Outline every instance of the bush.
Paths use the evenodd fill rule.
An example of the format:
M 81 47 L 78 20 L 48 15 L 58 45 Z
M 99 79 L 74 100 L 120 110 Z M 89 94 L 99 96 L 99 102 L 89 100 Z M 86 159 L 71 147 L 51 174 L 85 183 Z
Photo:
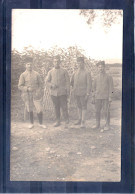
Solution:
M 67 69 L 68 72 L 70 77 L 71 77 L 78 67 L 77 66 L 76 60 L 78 56 L 83 56 L 85 59 L 85 65 L 87 70 L 91 73 L 92 79 L 97 75 L 97 69 L 96 64 L 98 61 L 89 58 L 89 59 L 83 54 L 83 50 L 77 47 L 69 47 L 68 49 L 64 49 L 56 47 L 54 47 L 47 51 L 42 51 L 44 50 L 38 51 L 34 50 L 27 47 L 22 53 L 17 52 L 19 51 L 13 50 L 12 55 L 11 87 L 11 97 L 12 95 L 11 107 L 12 119 L 15 120 L 23 120 L 24 109 L 24 105 L 22 100 L 20 96 L 21 96 L 21 92 L 18 91 L 18 82 L 20 74 L 24 71 L 25 71 L 25 64 L 31 59 L 32 59 L 34 68 L 35 71 L 39 72 L 43 80 L 44 80 L 47 75 L 48 71 L 53 68 L 53 59 L 54 55 L 59 54 L 62 62 L 61 65 L 63 68 Z M 45 118 L 51 118 L 53 115 L 53 106 L 50 97 L 48 88 L 45 88 L 43 103 L 44 108 L 45 112 Z M 121 99 L 121 91 L 116 89 L 113 97 L 116 101 Z M 73 106 L 75 105 L 70 104 L 70 107 L 74 107 L 74 111 L 70 112 L 77 112 L 75 107 Z M 92 111 L 90 109 L 89 113 L 90 115 Z M 116 83 L 116 87 L 120 84 Z M 72 115 L 76 115 L 77 114 L 70 114 Z

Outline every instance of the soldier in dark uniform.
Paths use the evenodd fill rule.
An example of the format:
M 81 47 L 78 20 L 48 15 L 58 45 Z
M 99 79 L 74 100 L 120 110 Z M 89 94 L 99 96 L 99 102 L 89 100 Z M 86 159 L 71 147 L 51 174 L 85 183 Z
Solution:
M 103 61 L 101 61 L 97 63 L 97 65 L 99 73 L 95 79 L 93 83 L 93 97 L 92 101 L 95 105 L 96 119 L 96 126 L 93 128 L 98 129 L 100 128 L 101 110 L 102 108 L 104 113 L 105 119 L 105 123 L 104 130 L 108 130 L 110 125 L 110 104 L 112 100 L 113 88 L 113 81 L 112 77 L 105 72 L 105 62 Z
M 69 76 L 67 70 L 60 67 L 61 62 L 60 60 L 60 56 L 58 55 L 56 56 L 55 56 L 53 61 L 54 65 L 54 68 L 48 72 L 47 78 L 46 80 L 49 85 L 50 89 L 50 93 L 52 101 L 54 105 L 55 112 L 56 118 L 56 122 L 54 125 L 54 127 L 56 127 L 60 126 L 61 122 L 60 113 L 60 109 L 62 109 L 63 115 L 65 122 L 65 127 L 67 127 L 69 120 L 68 112 L 67 101 L 68 96 L 69 98 L 70 90 L 70 81 Z

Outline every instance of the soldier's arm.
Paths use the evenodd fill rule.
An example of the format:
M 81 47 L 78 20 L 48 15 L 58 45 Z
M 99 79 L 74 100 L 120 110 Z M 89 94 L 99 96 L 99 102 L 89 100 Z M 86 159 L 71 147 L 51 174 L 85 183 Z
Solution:
M 28 91 L 28 87 L 26 86 L 25 85 L 25 80 L 23 74 L 21 74 L 19 79 L 18 88 L 20 90 L 26 92 Z
M 109 98 L 111 101 L 112 97 L 114 90 L 113 79 L 110 75 L 109 77 Z
M 59 86 L 57 86 L 53 83 L 52 82 L 52 71 L 49 71 L 46 79 L 46 82 L 50 88 L 51 89 L 55 89 Z
M 51 76 L 51 72 L 49 71 L 46 77 L 45 82 L 49 85 L 47 86 L 51 87 L 51 81 L 52 77 Z
M 92 96 L 95 97 L 96 87 L 96 79 L 94 79 L 94 81 L 92 83 Z
M 87 95 L 90 95 L 92 87 L 92 85 L 91 74 L 89 73 L 87 73 Z
M 39 88 L 42 88 L 43 86 L 43 82 L 41 77 L 39 73 L 37 73 L 37 77 Z
M 66 82 L 67 93 L 69 96 L 70 92 L 70 80 L 67 70 L 65 70 L 65 74 Z
M 94 81 L 92 83 L 92 104 L 95 104 L 95 98 L 96 86 L 96 79 L 94 79 Z
M 70 81 L 70 84 L 73 88 L 74 84 L 74 74 L 73 74 Z

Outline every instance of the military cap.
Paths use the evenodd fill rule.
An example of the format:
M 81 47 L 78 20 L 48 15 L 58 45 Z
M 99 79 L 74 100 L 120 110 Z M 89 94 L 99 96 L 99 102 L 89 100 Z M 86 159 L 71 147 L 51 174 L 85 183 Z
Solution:
M 28 61 L 24 64 L 26 65 L 31 64 L 32 65 L 34 64 L 30 61 Z

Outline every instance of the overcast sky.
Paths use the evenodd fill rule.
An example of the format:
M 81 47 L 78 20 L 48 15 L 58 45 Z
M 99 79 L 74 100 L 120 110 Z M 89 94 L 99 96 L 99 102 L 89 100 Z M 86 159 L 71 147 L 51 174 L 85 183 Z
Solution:
M 31 45 L 35 49 L 43 49 L 47 50 L 53 46 L 57 45 L 59 47 L 67 48 L 67 47 L 76 45 L 80 47 L 85 50 L 86 56 L 95 59 L 102 59 L 108 62 L 122 62 L 122 49 L 123 27 L 123 19 L 122 17 L 119 24 L 115 24 L 109 29 L 107 33 L 105 31 L 102 25 L 100 20 L 96 20 L 93 25 L 91 30 L 84 17 L 79 15 L 79 10 L 47 10 L 43 9 L 39 10 L 35 9 L 36 10 L 24 9 L 12 9 L 12 50 L 14 48 L 20 52 L 27 46 Z M 99 12 L 101 10 L 96 10 Z

